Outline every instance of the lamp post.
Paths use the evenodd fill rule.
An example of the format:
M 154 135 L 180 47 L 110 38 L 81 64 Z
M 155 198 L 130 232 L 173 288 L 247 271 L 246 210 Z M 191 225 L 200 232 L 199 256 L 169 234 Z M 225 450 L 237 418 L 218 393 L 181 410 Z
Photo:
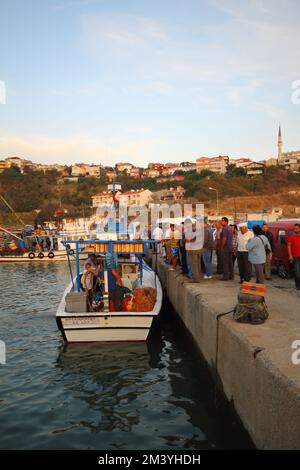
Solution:
M 210 187 L 209 186 L 209 190 L 211 190 L 216 191 L 216 195 L 217 209 L 217 220 L 219 217 L 219 203 L 218 194 L 218 190 L 214 188 Z

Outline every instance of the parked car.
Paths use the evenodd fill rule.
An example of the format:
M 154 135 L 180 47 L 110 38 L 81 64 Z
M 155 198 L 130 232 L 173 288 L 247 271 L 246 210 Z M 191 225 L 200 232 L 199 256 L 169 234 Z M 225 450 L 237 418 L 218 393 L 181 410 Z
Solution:
M 271 222 L 267 224 L 269 229 L 272 233 L 274 238 L 274 252 L 272 258 L 272 262 L 271 266 L 275 269 L 280 277 L 285 278 L 289 277 L 292 273 L 292 267 L 289 261 L 287 246 L 287 242 L 288 236 L 293 233 L 293 228 L 295 223 L 300 223 L 300 219 L 282 219 L 275 222 Z

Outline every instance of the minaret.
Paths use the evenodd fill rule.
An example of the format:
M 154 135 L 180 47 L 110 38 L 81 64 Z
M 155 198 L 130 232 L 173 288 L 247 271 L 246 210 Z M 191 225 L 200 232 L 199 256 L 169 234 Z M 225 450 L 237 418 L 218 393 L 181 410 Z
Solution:
M 279 124 L 278 141 L 278 164 L 281 164 L 282 162 L 282 142 L 283 144 L 281 132 L 281 127 Z

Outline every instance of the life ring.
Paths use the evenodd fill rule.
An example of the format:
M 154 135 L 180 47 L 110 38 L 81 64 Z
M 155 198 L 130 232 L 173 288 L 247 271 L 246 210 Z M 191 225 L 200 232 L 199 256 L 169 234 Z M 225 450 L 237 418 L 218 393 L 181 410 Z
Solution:
M 35 257 L 35 253 L 33 252 L 29 252 L 28 256 L 30 259 L 34 259 Z
M 44 253 L 40 252 L 38 254 L 38 258 L 41 259 L 45 258 L 44 257 Z
M 48 254 L 48 258 L 53 259 L 55 255 L 51 250 Z

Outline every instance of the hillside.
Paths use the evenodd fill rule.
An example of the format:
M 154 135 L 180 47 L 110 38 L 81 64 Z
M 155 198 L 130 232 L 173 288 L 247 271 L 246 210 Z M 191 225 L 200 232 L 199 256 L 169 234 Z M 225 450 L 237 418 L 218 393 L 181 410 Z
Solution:
M 300 206 L 300 173 L 290 173 L 278 167 L 269 167 L 264 175 L 251 178 L 247 177 L 240 168 L 230 169 L 226 175 L 217 175 L 204 170 L 200 175 L 195 172 L 187 173 L 183 182 L 178 183 L 174 181 L 158 183 L 156 178 L 133 179 L 125 174 L 119 174 L 117 180 L 122 186 L 123 190 L 147 188 L 160 196 L 163 189 L 180 185 L 186 189 L 186 202 L 202 202 L 210 212 L 215 211 L 216 205 L 216 192 L 209 190 L 210 186 L 218 190 L 220 213 L 252 212 L 259 211 L 263 208 L 280 207 L 284 209 L 284 215 L 293 215 L 295 207 Z M 66 213 L 71 216 L 88 216 L 92 213 L 91 200 L 92 195 L 107 188 L 108 181 L 104 174 L 99 178 L 79 177 L 78 182 L 71 182 L 61 178 L 60 174 L 55 171 L 44 172 L 28 170 L 21 174 L 18 168 L 13 167 L 4 171 L 0 175 L 0 192 L 17 213 L 22 213 L 22 218 L 26 223 L 41 222 Z M 0 200 L 0 223 L 7 225 L 16 224 L 14 217 L 10 215 L 10 211 Z

